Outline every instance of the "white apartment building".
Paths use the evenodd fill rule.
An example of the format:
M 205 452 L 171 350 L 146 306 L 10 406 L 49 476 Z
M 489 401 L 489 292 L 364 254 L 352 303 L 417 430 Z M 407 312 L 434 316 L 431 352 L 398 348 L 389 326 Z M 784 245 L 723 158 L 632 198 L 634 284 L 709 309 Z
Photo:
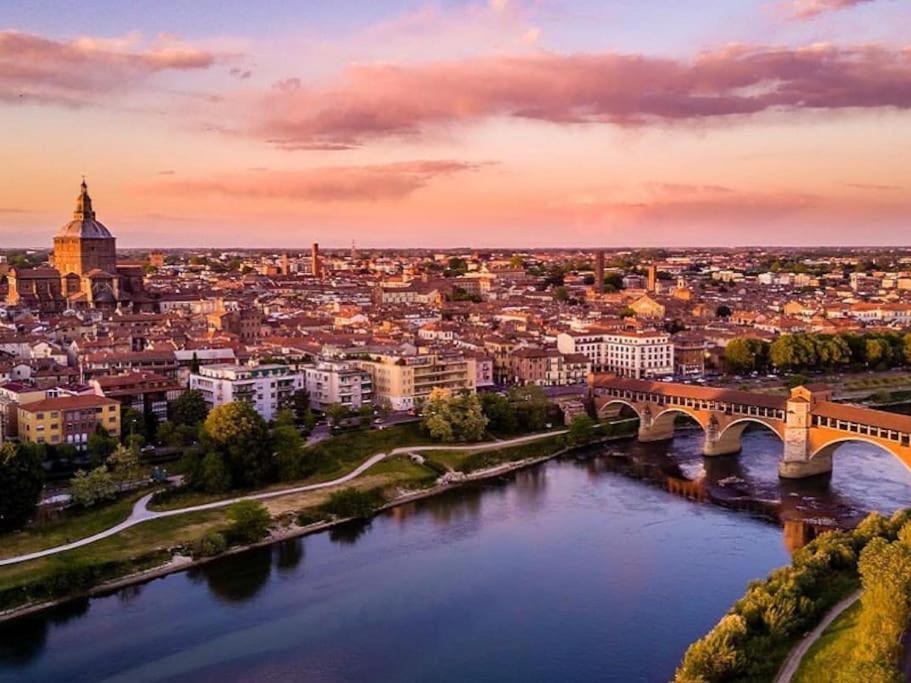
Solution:
M 302 368 L 304 375 L 306 388 L 309 394 L 311 407 L 322 412 L 329 404 L 340 404 L 354 410 L 371 405 L 373 401 L 373 387 L 370 373 L 358 367 L 355 363 L 329 359 L 319 359 L 314 366 Z
M 557 349 L 564 354 L 583 354 L 591 361 L 593 371 L 610 372 L 637 379 L 670 376 L 674 374 L 674 347 L 669 334 L 655 331 L 645 332 L 626 332 L 592 333 L 570 331 L 557 335 Z
M 295 392 L 304 387 L 304 374 L 292 371 L 287 365 L 273 364 L 249 366 L 226 364 L 215 364 L 201 367 L 199 373 L 190 375 L 190 389 L 200 391 L 210 408 L 236 401 L 244 401 L 252 404 L 255 410 L 266 420 L 274 419 L 283 402 Z

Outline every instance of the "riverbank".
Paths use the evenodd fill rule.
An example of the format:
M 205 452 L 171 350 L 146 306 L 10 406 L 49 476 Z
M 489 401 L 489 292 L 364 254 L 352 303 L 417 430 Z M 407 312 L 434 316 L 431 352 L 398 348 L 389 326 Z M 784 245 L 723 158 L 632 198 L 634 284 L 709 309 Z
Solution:
M 35 613 L 82 598 L 104 595 L 126 587 L 147 582 L 258 548 L 301 537 L 328 531 L 336 527 L 356 522 L 352 517 L 317 522 L 300 526 L 293 522 L 273 531 L 268 538 L 256 543 L 233 547 L 215 556 L 194 558 L 174 552 L 168 562 L 137 572 L 105 581 L 86 590 L 48 601 L 22 605 L 0 612 L 0 623 Z M 565 446 L 547 454 L 501 463 L 489 468 L 468 473 L 462 478 L 452 480 L 421 490 L 403 493 L 377 509 L 376 513 L 444 493 L 468 484 L 497 477 L 542 463 L 582 447 L 589 447 L 608 442 L 632 439 L 632 435 L 623 434 L 601 437 L 581 446 Z M 497 450 L 497 444 L 467 446 L 466 450 Z M 543 440 L 562 435 L 563 431 L 536 435 Z M 414 447 L 409 450 L 447 450 L 453 447 Z M 504 450 L 508 450 L 510 446 L 499 446 Z

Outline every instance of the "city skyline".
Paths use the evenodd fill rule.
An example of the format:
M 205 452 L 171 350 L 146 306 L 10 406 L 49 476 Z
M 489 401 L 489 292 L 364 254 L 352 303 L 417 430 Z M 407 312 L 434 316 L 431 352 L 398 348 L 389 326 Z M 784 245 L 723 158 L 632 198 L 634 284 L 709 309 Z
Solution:
M 112 2 L 80 2 L 78 12 L 61 12 L 53 4 L 10 7 L 0 34 L 0 112 L 10 162 L 0 170 L 0 236 L 8 248 L 45 245 L 69 215 L 81 175 L 86 174 L 100 219 L 117 234 L 120 247 L 306 248 L 316 240 L 327 248 L 364 247 L 553 247 L 901 245 L 911 212 L 911 172 L 903 162 L 911 148 L 911 51 L 901 27 L 911 24 L 908 4 L 882 0 L 758 0 L 734 4 L 713 0 L 672 7 L 660 2 L 612 3 L 493 0 L 486 2 L 334 4 L 332 9 L 265 2 L 252 9 L 238 3 L 164 3 L 123 16 Z

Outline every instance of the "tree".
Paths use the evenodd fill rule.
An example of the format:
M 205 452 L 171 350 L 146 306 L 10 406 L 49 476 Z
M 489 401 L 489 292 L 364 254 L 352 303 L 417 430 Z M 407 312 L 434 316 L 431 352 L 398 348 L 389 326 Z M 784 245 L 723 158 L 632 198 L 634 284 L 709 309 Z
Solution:
M 271 518 L 267 509 L 261 502 L 250 500 L 245 500 L 232 504 L 227 511 L 227 515 L 230 522 L 229 533 L 233 540 L 243 543 L 253 543 L 262 539 L 267 533 Z
M 568 433 L 568 439 L 570 444 L 576 446 L 590 442 L 594 438 L 595 422 L 589 415 L 583 413 L 574 417 L 570 423 Z
M 509 395 L 510 400 L 514 406 L 520 430 L 526 432 L 543 430 L 547 422 L 547 416 L 549 404 L 543 389 L 535 385 L 527 385 L 520 387 L 516 387 L 510 390 Z
M 292 424 L 290 425 L 278 425 L 272 431 L 272 439 L 275 451 L 275 458 L 279 479 L 286 481 L 303 477 L 306 471 L 303 455 L 304 441 L 297 428 Z
M 99 423 L 92 434 L 88 436 L 87 446 L 92 462 L 98 464 L 105 462 L 107 458 L 111 455 L 118 444 L 117 439 L 110 436 L 108 432 Z
M 121 412 L 121 436 L 124 441 L 130 436 L 136 434 L 146 436 L 146 421 L 143 413 L 132 408 L 126 407 Z
M 310 405 L 310 398 L 309 393 L 306 388 L 300 388 L 284 399 L 282 403 L 282 407 L 293 411 L 295 419 L 298 424 L 307 424 L 313 417 Z
M 203 458 L 199 465 L 198 476 L 198 481 L 194 483 L 202 490 L 208 493 L 220 493 L 228 490 L 231 486 L 231 476 L 224 459 L 222 455 L 214 451 L 206 454 Z
M 70 493 L 75 504 L 88 508 L 115 497 L 117 491 L 117 487 L 110 472 L 102 465 L 88 472 L 81 470 L 77 471 L 75 475 L 70 481 Z
M 510 266 L 514 268 L 525 269 L 525 262 L 523 257 L 519 254 L 513 254 L 510 259 Z
M 515 408 L 507 397 L 501 394 L 493 392 L 488 392 L 480 395 L 482 410 L 488 421 L 488 425 L 491 430 L 500 433 L 509 434 L 515 432 L 518 428 L 518 421 Z
M 715 316 L 719 318 L 728 318 L 732 315 L 732 311 L 730 307 L 726 305 L 722 304 L 717 306 L 715 312 Z
M 887 367 L 892 357 L 892 349 L 889 343 L 885 339 L 875 338 L 871 338 L 866 341 L 865 345 L 866 357 L 868 366 L 880 369 Z
M 138 449 L 124 446 L 119 444 L 108 459 L 107 464 L 111 471 L 120 488 L 138 479 L 141 473 L 141 467 Z
M 565 286 L 557 286 L 554 291 L 554 299 L 559 302 L 569 302 L 570 298 L 568 291 Z
M 734 338 L 724 347 L 724 362 L 728 371 L 736 374 L 751 372 L 764 369 L 768 363 L 769 344 L 763 340 L 752 338 Z
M 200 361 L 195 350 L 192 355 L 190 366 L 190 371 L 194 374 L 198 374 L 200 370 Z
M 325 406 L 324 412 L 329 419 L 331 424 L 336 425 L 350 415 L 350 411 L 348 407 L 339 403 L 333 403 Z
M 21 528 L 28 520 L 39 502 L 44 480 L 44 474 L 41 465 L 40 450 L 23 445 L 18 445 L 6 441 L 0 448 L 0 531 L 8 531 Z
M 232 402 L 214 408 L 205 419 L 203 433 L 213 446 L 210 450 L 215 450 L 224 456 L 233 487 L 259 485 L 271 475 L 272 455 L 268 428 L 266 423 L 250 404 L 245 402 Z
M 170 414 L 171 420 L 177 424 L 192 425 L 198 424 L 205 420 L 209 410 L 208 406 L 201 392 L 194 390 L 187 390 L 170 405 Z
M 487 422 L 477 395 L 467 392 L 462 392 L 452 397 L 447 389 L 434 388 L 427 400 L 422 411 L 422 424 L 435 440 L 450 442 L 455 441 L 477 441 L 483 437 Z

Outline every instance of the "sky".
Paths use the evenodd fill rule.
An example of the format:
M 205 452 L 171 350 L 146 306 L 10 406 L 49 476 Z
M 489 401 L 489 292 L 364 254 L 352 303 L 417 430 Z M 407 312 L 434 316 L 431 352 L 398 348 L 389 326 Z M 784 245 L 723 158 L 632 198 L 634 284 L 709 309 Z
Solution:
M 305 247 L 316 240 L 326 247 L 553 247 L 811 245 L 908 245 L 911 216 L 911 3 L 906 0 L 381 0 L 133 0 L 34 0 L 0 7 L 0 247 L 49 246 L 55 230 L 68 221 L 84 174 L 99 218 L 117 237 L 119 247 Z

